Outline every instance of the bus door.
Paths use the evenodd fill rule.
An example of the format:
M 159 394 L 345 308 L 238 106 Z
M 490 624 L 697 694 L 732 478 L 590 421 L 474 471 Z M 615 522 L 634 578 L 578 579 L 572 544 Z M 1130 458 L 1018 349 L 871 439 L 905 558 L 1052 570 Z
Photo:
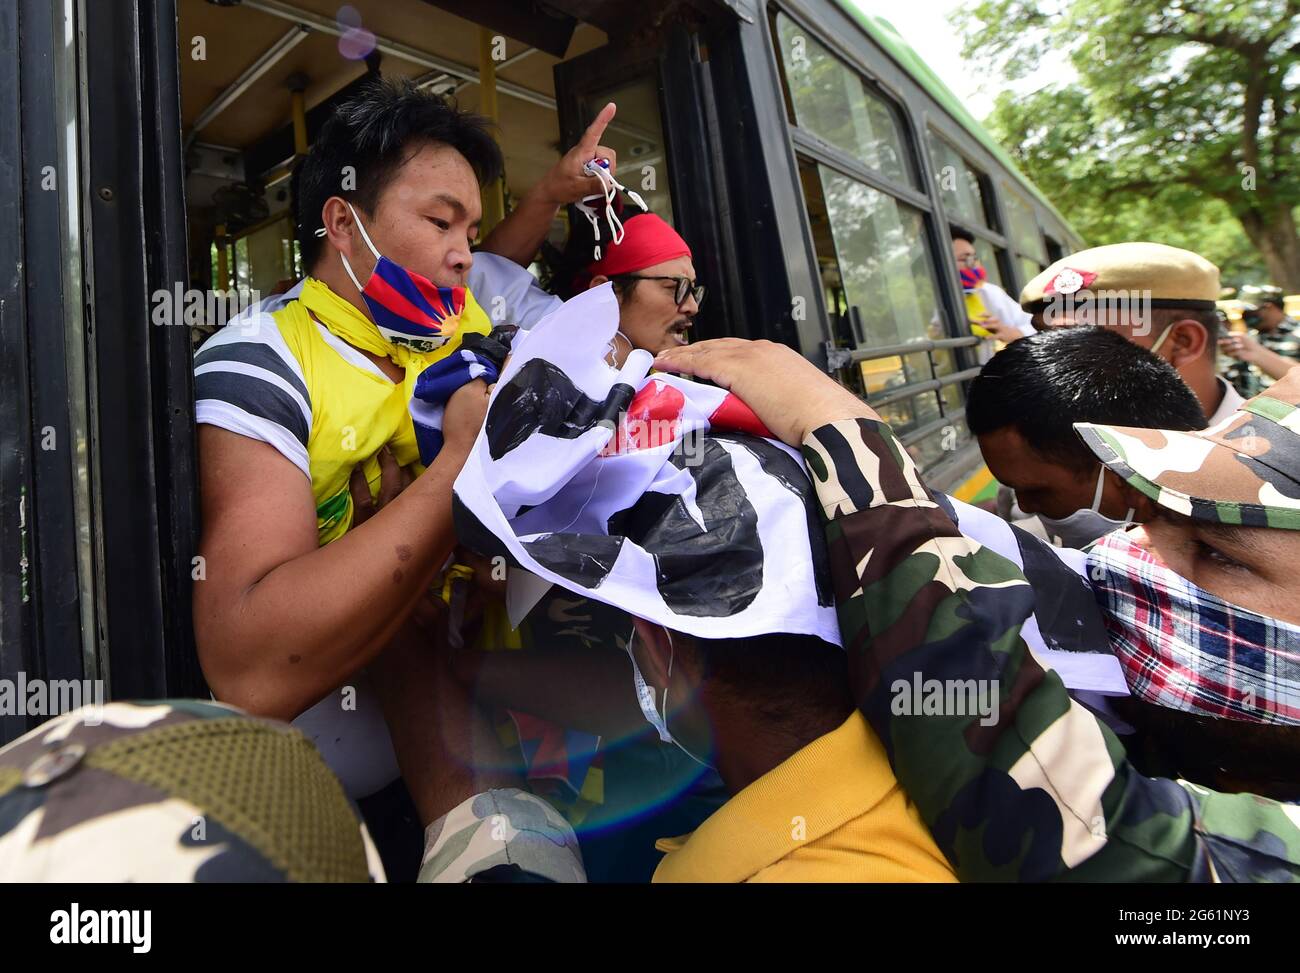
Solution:
M 613 100 L 618 106 L 616 118 L 601 140 L 618 152 L 618 181 L 641 196 L 650 210 L 674 226 L 691 243 L 697 279 L 707 286 L 707 299 L 695 321 L 692 340 L 737 334 L 735 315 L 742 276 L 734 261 L 722 259 L 731 249 L 723 238 L 729 229 L 723 219 L 726 185 L 719 185 L 708 118 L 707 92 L 701 91 L 700 57 L 701 35 L 679 23 L 656 38 L 638 36 L 635 41 L 613 39 L 605 46 L 554 66 L 561 143 L 572 146 L 602 107 Z
M 185 276 L 174 2 L 80 3 L 75 0 L 22 0 L 0 7 L 0 83 L 9 124 L 0 143 L 0 257 L 9 270 L 0 286 L 0 744 L 64 710 L 103 698 L 150 698 L 203 692 L 189 633 L 189 568 L 193 545 L 191 391 L 185 329 L 149 325 L 152 300 Z

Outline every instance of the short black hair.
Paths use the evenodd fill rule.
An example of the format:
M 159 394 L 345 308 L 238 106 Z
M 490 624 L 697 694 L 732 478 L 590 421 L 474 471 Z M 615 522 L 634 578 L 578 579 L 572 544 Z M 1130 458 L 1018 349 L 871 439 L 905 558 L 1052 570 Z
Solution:
M 1257 304 L 1272 304 L 1280 310 L 1285 311 L 1285 301 L 1284 297 L 1276 295 L 1271 295 L 1260 297 Z
M 975 244 L 975 236 L 970 232 L 954 225 L 950 225 L 950 232 L 952 241 L 961 240 L 970 243 L 973 247 Z
M 994 355 L 972 382 L 966 405 L 966 422 L 972 434 L 979 436 L 1013 426 L 1033 449 L 1046 458 L 1079 471 L 1093 468 L 1098 460 L 1073 431 L 1073 422 L 1085 422 L 1186 431 L 1205 428 L 1206 421 L 1198 400 L 1171 365 L 1125 337 L 1119 330 L 1094 325 L 1047 329 L 1012 343 Z
M 775 634 L 729 639 L 701 639 L 673 632 L 674 645 L 685 649 L 715 695 L 722 695 L 748 710 L 755 718 L 797 735 L 818 737 L 841 724 L 854 709 L 845 650 L 812 635 Z
M 307 156 L 296 167 L 292 183 L 297 235 L 304 269 L 310 273 L 320 255 L 323 242 L 315 233 L 322 225 L 321 214 L 325 203 L 332 195 L 341 197 L 372 214 L 381 194 L 412 153 L 425 143 L 446 144 L 464 156 L 483 185 L 501 176 L 504 157 L 491 132 L 491 121 L 479 115 L 462 111 L 431 92 L 419 89 L 408 79 L 377 79 L 366 83 L 356 95 L 338 106 L 322 127 Z M 355 189 L 342 188 L 345 166 L 355 173 Z

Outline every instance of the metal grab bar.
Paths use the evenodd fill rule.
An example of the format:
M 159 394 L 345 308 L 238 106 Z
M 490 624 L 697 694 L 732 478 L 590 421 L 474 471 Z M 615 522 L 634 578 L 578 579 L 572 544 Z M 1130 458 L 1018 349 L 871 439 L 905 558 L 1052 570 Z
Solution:
M 935 379 L 891 389 L 887 394 L 876 397 L 869 395 L 863 397 L 875 409 L 926 392 L 935 391 L 948 385 L 974 378 L 981 372 L 979 366 Z
M 963 407 L 941 416 L 922 426 L 907 432 L 898 436 L 900 443 L 905 447 L 909 447 L 935 432 L 954 425 L 958 421 L 965 417 L 965 408 Z
M 981 339 L 974 335 L 953 338 L 934 339 L 849 351 L 850 360 L 855 363 L 900 355 L 971 346 L 978 344 Z

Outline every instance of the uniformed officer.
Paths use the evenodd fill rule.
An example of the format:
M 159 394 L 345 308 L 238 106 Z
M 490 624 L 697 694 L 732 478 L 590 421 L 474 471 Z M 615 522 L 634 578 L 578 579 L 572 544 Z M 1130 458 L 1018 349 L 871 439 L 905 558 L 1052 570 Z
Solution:
M 1037 597 L 1016 564 L 962 533 L 934 501 L 907 450 L 869 407 L 785 346 L 724 338 L 662 353 L 655 367 L 713 381 L 741 397 L 779 438 L 802 449 L 824 511 L 841 628 L 859 705 L 884 745 L 896 774 L 962 881 L 1296 881 L 1300 876 L 1300 819 L 1295 808 L 1214 780 L 1140 773 L 1110 729 L 1068 695 L 1060 677 L 1028 651 L 1022 630 Z M 1187 709 L 1225 711 L 1215 724 L 1293 732 L 1300 713 L 1294 660 L 1300 655 L 1300 581 L 1294 571 L 1300 540 L 1300 374 L 1295 371 L 1216 429 L 1184 433 L 1096 426 L 1077 428 L 1101 461 L 1161 514 L 1162 526 L 1111 534 L 1100 556 L 1089 558 L 1090 583 L 1105 594 L 1108 620 L 1149 644 L 1133 655 L 1153 679 L 1133 690 L 1142 698 L 1179 695 L 1175 665 L 1192 666 L 1197 676 L 1178 701 Z M 992 725 L 981 724 L 979 713 L 948 705 L 925 715 L 894 704 L 900 689 L 919 680 L 950 687 L 993 684 L 1003 707 Z M 1279 787 L 1297 781 L 1295 749 L 1267 751 Z M 803 390 L 794 401 L 766 380 L 777 372 Z
M 1194 252 L 1157 243 L 1127 242 L 1082 250 L 1058 260 L 1025 285 L 1019 299 L 1039 329 L 1081 324 L 1107 326 L 1170 364 L 1196 397 L 1210 426 L 1231 416 L 1244 400 L 1234 387 L 1216 374 L 1219 322 L 1215 303 L 1221 290 L 1218 266 Z M 999 512 L 1012 521 L 1068 547 L 1082 547 L 1113 529 L 1116 523 L 1097 511 L 1084 508 L 1068 516 L 1027 518 L 1012 504 L 1011 491 L 1005 488 L 999 491 Z M 1134 425 L 1140 425 L 1141 390 L 1133 390 Z M 1110 500 L 1109 517 L 1119 517 L 1125 510 Z

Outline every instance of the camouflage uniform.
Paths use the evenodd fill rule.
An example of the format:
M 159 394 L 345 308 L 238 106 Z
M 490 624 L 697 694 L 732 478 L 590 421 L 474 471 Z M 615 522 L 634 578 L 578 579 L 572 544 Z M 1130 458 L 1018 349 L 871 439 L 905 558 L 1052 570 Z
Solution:
M 338 781 L 303 734 L 280 722 L 249 717 L 223 704 L 190 700 L 88 706 L 54 718 L 0 750 L 0 881 L 115 882 L 265 882 L 384 881 L 384 871 L 365 828 Z
M 558 811 L 545 800 L 518 788 L 494 789 L 472 796 L 430 825 L 426 832 L 426 850 L 418 878 L 419 882 L 455 883 L 472 882 L 586 882 L 586 877 L 575 832 Z
M 803 449 L 823 506 L 844 644 L 851 657 L 855 699 L 884 743 L 896 775 L 962 880 L 1221 881 L 1288 881 L 1300 878 L 1300 809 L 1251 795 L 1214 793 L 1187 781 L 1144 777 L 1134 769 L 1114 733 L 1069 696 L 1058 674 L 1039 665 L 1019 635 L 1034 606 L 1034 593 L 1015 564 L 961 534 L 931 497 L 912 460 L 885 423 L 862 419 L 833 422 L 811 433 Z M 1000 719 L 985 727 L 979 715 L 896 715 L 891 704 L 896 679 L 909 685 L 918 672 L 924 680 L 992 680 L 1000 698 Z M 1300 413 L 1289 407 L 1278 422 L 1295 431 Z M 1300 469 L 1300 456 L 1289 443 L 1292 469 Z M 1260 416 L 1282 411 L 1264 402 Z M 1255 497 L 1274 497 L 1258 482 Z M 1238 506 L 1242 519 L 1259 517 Z M 1263 517 L 1272 524 L 1274 506 Z
M 1250 333 L 1265 349 L 1300 363 L 1300 322 L 1287 315 L 1273 331 L 1265 332 L 1251 329 Z M 1257 367 L 1241 361 L 1234 361 L 1225 372 L 1225 376 L 1244 397 L 1252 397 L 1271 385 L 1274 380 L 1265 374 Z

